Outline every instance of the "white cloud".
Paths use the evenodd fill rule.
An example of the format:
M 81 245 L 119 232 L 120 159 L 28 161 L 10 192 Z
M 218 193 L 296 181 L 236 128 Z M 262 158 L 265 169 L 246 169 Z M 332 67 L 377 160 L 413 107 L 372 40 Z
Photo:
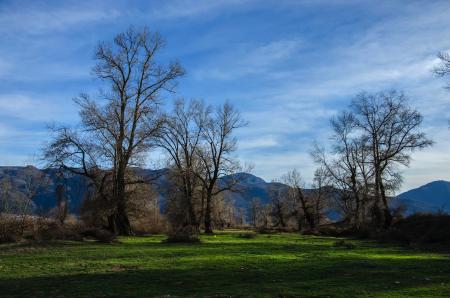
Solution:
M 271 135 L 267 135 L 263 136 L 259 136 L 255 137 L 245 138 L 239 141 L 239 149 L 242 150 L 260 149 L 262 148 L 275 147 L 279 145 L 279 143 L 275 137 Z
M 270 75 L 277 75 L 273 68 L 279 68 L 279 64 L 295 58 L 295 56 L 301 48 L 301 42 L 296 39 L 287 39 L 269 42 L 255 46 L 248 44 L 243 44 L 227 49 L 227 52 L 222 54 L 222 58 L 217 56 L 219 63 L 211 63 L 194 71 L 193 76 L 200 80 L 207 78 L 211 79 L 226 80 L 234 80 L 249 75 L 259 76 Z
M 47 33 L 51 31 L 60 31 L 73 26 L 84 26 L 89 23 L 102 21 L 119 17 L 120 11 L 106 7 L 96 7 L 91 3 L 87 5 L 75 2 L 63 5 L 46 5 L 37 1 L 32 5 L 22 5 L 18 4 L 4 5 L 0 6 L 0 32 L 12 34 L 24 33 L 33 35 Z
M 235 8 L 254 1 L 238 0 L 217 0 L 213 1 L 207 0 L 178 0 L 174 1 L 164 1 L 165 5 L 161 7 L 155 8 L 151 16 L 161 19 L 181 18 L 203 16 L 209 13 L 214 13 L 223 12 L 224 9 L 231 8 Z
M 49 123 L 53 121 L 62 121 L 75 120 L 78 116 L 71 101 L 67 99 L 51 97 L 46 98 L 34 97 L 18 94 L 0 94 L 0 117 L 3 119 L 7 117 L 17 118 L 21 121 L 30 122 L 36 121 Z

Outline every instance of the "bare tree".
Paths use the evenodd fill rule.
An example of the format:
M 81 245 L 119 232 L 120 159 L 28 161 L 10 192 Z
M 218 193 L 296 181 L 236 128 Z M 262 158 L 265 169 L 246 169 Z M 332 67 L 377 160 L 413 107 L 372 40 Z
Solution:
M 177 201 L 172 203 L 176 208 L 177 213 L 181 211 L 176 220 L 181 222 L 172 222 L 172 228 L 175 229 L 173 237 L 191 239 L 198 237 L 199 231 L 199 223 L 197 214 L 195 201 L 204 193 L 198 175 L 200 164 L 197 153 L 201 146 L 202 137 L 208 117 L 210 113 L 210 108 L 205 106 L 202 101 L 193 100 L 188 103 L 181 99 L 175 102 L 174 108 L 172 113 L 166 117 L 166 122 L 160 134 L 158 141 L 159 146 L 165 150 L 169 156 L 169 163 L 171 171 L 171 179 L 177 191 L 173 195 L 172 199 Z
M 364 185 L 360 179 L 365 175 L 370 175 L 370 168 L 366 165 L 367 161 L 365 157 L 366 148 L 359 138 L 355 138 L 356 125 L 354 115 L 348 112 L 344 112 L 330 120 L 333 131 L 332 139 L 333 143 L 332 149 L 330 153 L 326 154 L 325 149 L 316 145 L 311 153 L 313 158 L 321 167 L 322 171 L 325 171 L 331 180 L 330 182 L 340 191 L 339 202 L 339 206 L 344 215 L 345 220 L 352 223 L 357 229 L 361 222 L 361 212 L 363 203 Z M 364 173 L 360 172 L 362 168 L 366 171 Z
M 62 226 L 63 223 L 64 224 L 65 219 L 66 219 L 68 211 L 68 196 L 67 183 L 65 175 L 64 170 L 61 170 L 57 172 L 56 179 L 55 194 L 56 198 L 56 218 Z
M 202 131 L 202 144 L 196 152 L 199 158 L 201 169 L 198 176 L 204 188 L 205 203 L 204 218 L 204 223 L 205 233 L 209 234 L 213 234 L 211 213 L 212 202 L 213 198 L 224 191 L 233 191 L 238 182 L 233 175 L 241 168 L 237 159 L 232 156 L 236 149 L 236 140 L 233 134 L 236 129 L 246 125 L 242 119 L 240 114 L 230 103 L 226 103 L 217 109 L 215 115 L 209 115 Z M 219 178 L 227 176 L 227 178 L 218 183 Z
M 20 213 L 20 235 L 23 237 L 25 230 L 27 226 L 27 219 L 32 211 L 31 209 L 33 201 L 41 190 L 46 187 L 47 187 L 49 183 L 49 179 L 45 173 L 39 170 L 32 166 L 26 166 L 23 176 L 24 186 L 25 201 L 21 204 Z
M 320 225 L 324 217 L 324 212 L 325 208 L 329 206 L 329 200 L 332 193 L 331 180 L 328 172 L 324 167 L 320 167 L 315 170 L 314 175 L 313 184 L 312 182 L 313 191 L 311 197 L 313 208 L 313 213 L 315 220 L 316 225 Z
M 372 216 L 376 224 L 386 228 L 390 226 L 392 219 L 388 199 L 398 188 L 402 180 L 397 170 L 398 165 L 409 166 L 411 152 L 425 148 L 433 144 L 420 129 L 423 118 L 419 112 L 408 105 L 407 98 L 401 93 L 394 91 L 373 94 L 361 93 L 351 102 L 351 111 L 343 113 L 331 121 L 333 129 L 333 149 L 331 153 L 332 158 L 327 158 L 324 149 L 316 146 L 312 154 L 315 160 L 321 164 L 333 180 L 333 184 L 342 191 L 341 196 L 342 207 L 346 214 L 350 214 L 356 227 L 363 221 L 369 201 L 374 200 L 371 204 Z
M 250 206 L 250 214 L 251 222 L 253 226 L 253 227 L 255 230 L 258 226 L 259 219 L 261 218 L 261 210 L 262 208 L 261 203 L 259 198 L 255 197 L 251 199 Z
M 410 161 L 410 153 L 416 150 L 423 149 L 433 144 L 420 129 L 423 118 L 419 112 L 408 105 L 407 98 L 401 93 L 394 91 L 373 94 L 363 93 L 359 94 L 352 102 L 351 106 L 355 117 L 355 125 L 362 131 L 362 137 L 368 145 L 370 149 L 370 156 L 374 174 L 374 195 L 377 203 L 382 201 L 384 222 L 383 224 L 385 228 L 389 227 L 392 221 L 392 217 L 389 207 L 386 183 L 391 177 L 395 178 L 394 171 L 396 165 L 401 165 L 408 166 Z
M 310 199 L 305 196 L 303 191 L 304 185 L 303 179 L 301 177 L 300 172 L 295 169 L 290 171 L 282 177 L 283 182 L 289 187 L 289 195 L 291 215 L 296 219 L 298 228 L 301 231 L 303 227 L 303 221 L 306 221 L 309 230 L 314 231 L 316 228 L 316 224 L 315 219 L 313 213 L 313 206 Z
M 288 193 L 287 188 L 283 186 L 279 183 L 275 181 L 271 181 L 273 182 L 269 186 L 268 191 L 268 195 L 270 199 L 270 203 L 272 207 L 272 215 L 274 218 L 274 225 L 284 229 L 287 225 L 288 213 Z
M 158 112 L 158 107 L 164 91 L 174 92 L 176 78 L 182 75 L 183 71 L 177 62 L 164 66 L 157 63 L 156 56 L 165 44 L 159 34 L 150 32 L 145 28 L 139 32 L 131 28 L 117 35 L 112 43 L 101 42 L 95 53 L 97 64 L 92 71 L 104 84 L 109 85 L 109 90 L 101 91 L 98 100 L 93 100 L 87 95 L 83 94 L 74 101 L 80 106 L 81 129 L 76 131 L 65 128 L 57 130 L 55 138 L 45 150 L 45 157 L 49 162 L 49 166 L 58 166 L 89 178 L 101 196 L 112 208 L 108 216 L 109 228 L 116 233 L 126 235 L 133 234 L 127 213 L 127 185 L 144 182 L 128 174 L 130 167 L 142 164 L 145 156 L 154 143 L 154 138 L 162 122 Z M 105 183 L 110 185 L 107 194 Z

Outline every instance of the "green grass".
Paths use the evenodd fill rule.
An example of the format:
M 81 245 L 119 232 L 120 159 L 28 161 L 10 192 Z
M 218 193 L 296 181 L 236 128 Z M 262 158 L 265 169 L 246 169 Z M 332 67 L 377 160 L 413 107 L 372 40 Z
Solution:
M 103 244 L 92 242 L 57 242 L 45 245 L 17 244 L 0 245 L 0 297 L 91 297 L 114 296 L 118 297 L 185 296 L 244 296 L 261 297 L 292 296 L 341 297 L 399 297 L 403 296 L 436 297 L 450 297 L 450 256 L 445 254 L 419 252 L 393 246 L 383 245 L 365 241 L 347 240 L 355 244 L 353 249 L 334 246 L 336 239 L 327 237 L 301 236 L 294 234 L 259 235 L 252 239 L 238 238 L 238 232 L 229 231 L 213 236 L 202 236 L 202 244 L 163 244 L 164 236 L 120 238 L 120 244 Z

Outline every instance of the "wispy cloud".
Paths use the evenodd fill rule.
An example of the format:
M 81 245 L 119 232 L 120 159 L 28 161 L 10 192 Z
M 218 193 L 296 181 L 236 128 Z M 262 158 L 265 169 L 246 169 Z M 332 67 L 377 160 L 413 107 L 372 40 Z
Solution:
M 85 26 L 89 24 L 103 21 L 113 19 L 119 16 L 120 12 L 113 8 L 105 6 L 95 6 L 96 2 L 92 2 L 88 4 L 77 2 L 67 2 L 62 6 L 57 3 L 48 3 L 39 1 L 27 2 L 18 1 L 16 2 L 5 2 L 0 5 L 0 31 L 3 34 L 17 34 L 17 33 L 34 35 L 66 30 L 67 28 L 75 26 Z
M 205 17 L 206 14 L 217 13 L 223 13 L 227 9 L 235 9 L 241 6 L 246 5 L 252 2 L 257 2 L 250 0 L 217 0 L 213 1 L 205 0 L 176 0 L 174 1 L 163 1 L 161 5 L 157 7 L 152 7 L 153 12 L 150 14 L 154 17 L 158 19 L 190 18 L 197 17 Z
M 66 100 L 50 96 L 46 98 L 29 96 L 18 94 L 0 94 L 0 117 L 3 119 L 8 118 L 13 118 L 18 120 L 16 121 L 36 122 L 47 122 L 59 120 L 58 121 L 71 119 L 72 121 L 76 120 L 77 116 L 74 106 L 70 100 Z
M 200 80 L 207 78 L 212 78 L 220 80 L 235 80 L 248 75 L 260 76 L 267 75 L 276 75 L 276 69 L 280 69 L 282 64 L 286 63 L 289 59 L 293 59 L 301 47 L 301 42 L 295 39 L 273 41 L 255 46 L 250 44 L 234 45 L 226 50 L 221 57 L 216 57 L 219 63 L 210 63 L 198 69 L 194 73 L 194 77 Z

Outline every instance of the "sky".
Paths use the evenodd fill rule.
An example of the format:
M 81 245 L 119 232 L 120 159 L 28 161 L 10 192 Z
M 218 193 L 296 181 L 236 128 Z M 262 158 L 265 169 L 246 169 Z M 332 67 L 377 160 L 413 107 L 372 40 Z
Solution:
M 414 153 L 410 168 L 401 168 L 404 178 L 403 191 L 436 180 L 450 180 L 450 131 L 447 126 L 450 115 L 450 91 L 443 88 L 447 82 L 431 73 L 438 63 L 437 52 L 450 50 L 450 1 L 432 1 L 282 0 L 260 0 L 86 1 L 0 1 L 0 165 L 24 165 L 33 163 L 49 136 L 49 124 L 76 125 L 79 119 L 72 99 L 80 93 L 96 94 L 99 84 L 90 71 L 94 65 L 94 50 L 99 41 L 108 41 L 131 25 L 138 28 L 144 26 L 163 35 L 167 43 L 159 58 L 160 63 L 179 61 L 187 72 L 180 80 L 175 97 L 202 99 L 214 105 L 229 101 L 240 111 L 249 124 L 237 131 L 238 145 L 237 155 L 242 162 L 253 165 L 253 174 L 269 181 L 294 168 L 299 170 L 308 184 L 316 167 L 309 154 L 314 142 L 327 145 L 331 134 L 329 119 L 341 111 L 347 109 L 352 98 L 361 91 L 375 92 L 394 88 L 404 92 L 410 98 L 410 104 L 425 116 L 422 128 L 435 143 L 433 147 Z M 172 99 L 166 97 L 168 107 Z

